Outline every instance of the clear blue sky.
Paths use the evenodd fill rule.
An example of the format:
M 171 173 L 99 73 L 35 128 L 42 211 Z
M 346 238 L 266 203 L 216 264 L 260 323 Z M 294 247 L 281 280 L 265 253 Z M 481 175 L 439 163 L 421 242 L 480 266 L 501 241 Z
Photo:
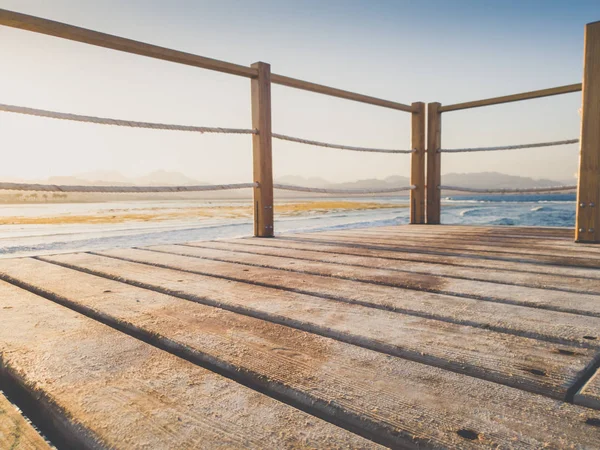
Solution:
M 273 72 L 406 103 L 417 101 L 450 103 L 580 82 L 582 70 L 583 26 L 600 18 L 600 1 L 264 1 L 148 1 L 0 0 L 1 7 L 246 65 L 259 60 L 271 63 Z M 249 82 L 245 79 L 92 47 L 17 30 L 0 28 L 0 102 L 117 118 L 215 126 L 250 127 Z M 108 128 L 22 117 L 1 113 L 0 132 L 12 156 L 0 169 L 0 176 L 38 178 L 97 170 L 117 170 L 133 176 L 159 169 L 176 170 L 206 182 L 248 181 L 251 173 L 250 138 Z M 307 138 L 356 145 L 407 148 L 409 143 L 409 116 L 403 113 L 274 86 L 273 131 Z M 579 93 L 564 96 L 446 114 L 443 120 L 443 147 L 482 146 L 574 138 L 579 135 Z M 408 174 L 409 157 L 351 153 L 275 142 L 275 175 L 319 176 L 334 181 Z M 511 174 L 569 180 L 577 170 L 577 146 L 476 155 L 446 155 L 443 161 L 443 172 L 469 172 L 493 170 Z

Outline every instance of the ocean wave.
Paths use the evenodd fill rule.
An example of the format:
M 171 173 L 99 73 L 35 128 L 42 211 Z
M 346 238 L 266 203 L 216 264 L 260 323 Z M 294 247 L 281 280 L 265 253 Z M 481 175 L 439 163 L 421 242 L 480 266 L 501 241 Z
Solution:
M 478 212 L 478 209 L 474 208 L 475 209 L 467 209 L 460 212 L 459 215 L 462 217 L 471 215 L 474 213 Z
M 545 210 L 547 210 L 547 208 L 543 206 L 536 206 L 538 207 L 534 207 L 530 209 L 530 211 L 535 212 Z

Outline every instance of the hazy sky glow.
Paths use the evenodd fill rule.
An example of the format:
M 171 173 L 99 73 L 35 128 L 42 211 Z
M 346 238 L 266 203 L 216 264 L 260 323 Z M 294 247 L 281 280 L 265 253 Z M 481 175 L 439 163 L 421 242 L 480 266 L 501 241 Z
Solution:
M 409 104 L 415 101 L 451 103 L 581 82 L 584 23 L 600 20 L 599 1 L 407 1 L 267 0 L 249 1 L 51 0 L 0 0 L 0 7 L 245 65 L 258 61 L 270 62 L 273 72 Z M 250 83 L 247 79 L 121 53 L 0 26 L 0 103 L 133 120 L 229 127 L 250 127 Z M 175 170 L 207 182 L 240 182 L 251 180 L 251 137 L 129 129 L 73 123 L 0 113 L 0 132 L 4 154 L 0 177 L 37 179 L 97 170 L 117 170 L 127 175 L 139 175 L 158 169 Z M 311 139 L 374 147 L 409 148 L 409 114 L 282 87 L 273 86 L 273 131 Z M 580 93 L 443 115 L 443 147 L 484 146 L 578 138 Z M 274 141 L 275 176 L 290 175 L 319 176 L 336 182 L 409 173 L 409 156 L 345 152 Z M 444 155 L 442 173 L 492 170 L 518 175 L 569 180 L 577 170 L 578 148 L 574 146 L 482 154 Z

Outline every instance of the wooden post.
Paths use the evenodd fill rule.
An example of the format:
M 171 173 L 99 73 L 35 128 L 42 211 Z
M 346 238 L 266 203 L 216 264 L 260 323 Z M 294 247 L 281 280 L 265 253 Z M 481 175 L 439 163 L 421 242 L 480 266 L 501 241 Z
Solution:
M 427 118 L 428 122 L 427 139 L 427 206 L 426 210 L 427 214 L 427 224 L 439 224 L 441 212 L 441 192 L 439 188 L 441 181 L 441 155 L 439 151 L 441 147 L 441 113 L 439 110 L 441 103 L 429 103 Z
M 584 50 L 584 63 L 582 93 L 582 107 L 579 168 L 577 202 L 575 241 L 580 242 L 600 242 L 600 209 L 599 205 L 600 189 L 600 21 L 585 25 Z
M 415 102 L 411 105 L 413 109 L 411 116 L 411 149 L 415 151 L 411 155 L 411 172 L 410 183 L 417 188 L 410 191 L 410 224 L 425 224 L 425 104 L 422 102 Z
M 252 112 L 252 127 L 258 130 L 258 134 L 253 135 L 253 171 L 254 181 L 259 185 L 254 187 L 253 195 L 254 203 L 254 236 L 259 237 L 274 237 L 273 188 L 272 161 L 271 96 L 270 65 L 262 62 L 256 62 L 250 67 L 258 69 L 258 77 L 251 80 Z

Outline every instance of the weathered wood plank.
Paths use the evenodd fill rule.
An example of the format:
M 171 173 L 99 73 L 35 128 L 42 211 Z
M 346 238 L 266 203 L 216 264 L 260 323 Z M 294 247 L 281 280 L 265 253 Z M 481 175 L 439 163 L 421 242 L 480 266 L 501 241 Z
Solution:
M 443 227 L 437 228 L 431 231 L 443 232 L 441 230 L 451 230 L 469 232 L 483 232 L 488 235 L 493 234 L 501 235 L 535 236 L 547 239 L 572 240 L 573 228 L 555 227 L 542 227 L 520 226 L 505 226 L 465 225 L 458 225 L 444 224 Z M 380 228 L 395 229 L 402 229 L 407 228 L 402 226 L 388 226 Z M 419 229 L 426 229 L 426 227 L 419 227 Z
M 547 262 L 563 265 L 582 265 L 586 267 L 600 268 L 600 254 L 592 252 L 571 250 L 555 250 L 545 247 L 538 248 L 534 246 L 508 246 L 502 247 L 474 242 L 469 243 L 463 242 L 455 242 L 450 239 L 429 238 L 413 239 L 406 237 L 400 241 L 397 237 L 378 234 L 376 230 L 364 232 L 353 230 L 343 230 L 339 231 L 315 233 L 314 235 L 328 239 L 332 237 L 347 239 L 358 240 L 364 244 L 380 244 L 390 246 L 397 246 L 401 248 L 425 248 L 429 251 L 455 251 L 459 252 L 472 251 L 491 257 L 523 258 L 535 261 Z M 312 234 L 303 234 L 302 238 L 313 236 Z
M 600 368 L 588 381 L 574 397 L 574 403 L 580 405 L 595 409 L 600 410 Z M 596 426 L 600 426 L 600 421 L 596 422 Z
M 499 235 L 486 236 L 476 232 L 472 233 L 457 232 L 450 230 L 445 230 L 445 232 L 432 232 L 428 230 L 416 230 L 408 231 L 399 227 L 394 230 L 387 229 L 371 228 L 363 230 L 369 235 L 390 238 L 403 238 L 411 240 L 420 239 L 433 240 L 437 240 L 443 243 L 462 244 L 469 244 L 474 243 L 491 247 L 521 248 L 525 247 L 536 250 L 539 253 L 564 254 L 561 252 L 565 252 L 575 253 L 579 251 L 578 255 L 587 254 L 596 255 L 600 254 L 600 249 L 597 245 L 576 243 L 572 241 L 568 241 L 553 239 L 536 238 L 531 236 L 523 237 L 497 236 Z
M 34 393 L 39 400 L 41 408 L 47 408 L 62 424 L 73 448 L 214 448 L 358 447 L 367 448 L 373 444 L 355 435 L 154 347 L 47 300 L 4 282 L 0 282 L 0 349 L 3 369 Z
M 397 233 L 390 231 L 379 231 L 375 229 L 366 229 L 365 236 L 398 242 L 400 236 L 403 242 L 422 242 L 427 246 L 444 249 L 475 245 L 490 252 L 500 252 L 549 256 L 589 258 L 600 259 L 600 250 L 597 246 L 589 245 L 583 245 L 579 248 L 573 241 L 570 245 L 558 245 L 551 241 L 538 241 L 533 238 L 522 238 L 518 240 L 498 239 L 493 240 L 483 239 L 476 236 L 457 237 L 449 231 L 445 236 L 439 235 Z
M 288 239 L 358 245 L 362 247 L 377 248 L 398 251 L 409 251 L 427 254 L 433 254 L 445 256 L 457 256 L 508 261 L 525 263 L 580 267 L 598 269 L 600 265 L 600 261 L 574 257 L 547 256 L 536 254 L 521 254 L 506 252 L 493 252 L 470 247 L 475 246 L 459 246 L 455 248 L 438 249 L 430 247 L 429 243 L 413 244 L 406 242 L 396 244 L 366 237 L 362 238 L 334 233 L 307 233 L 300 235 L 288 235 Z
M 259 133 L 252 136 L 253 156 L 253 181 L 258 184 L 253 188 L 254 220 L 254 237 L 272 237 L 274 233 L 274 214 L 272 160 L 271 79 L 270 65 L 259 61 L 251 66 L 258 70 L 258 77 L 251 80 L 252 118 L 253 128 L 257 129 Z
M 503 239 L 530 240 L 531 237 L 535 237 L 541 241 L 556 244 L 575 246 L 572 240 L 573 229 L 569 228 L 545 228 L 488 226 L 462 225 L 451 225 L 445 224 L 440 227 L 434 227 L 418 226 L 414 227 L 398 226 L 399 225 L 377 227 L 377 231 L 387 232 L 413 234 L 427 234 L 439 236 L 445 236 L 449 235 L 456 236 L 462 235 L 469 236 L 476 236 L 481 239 Z M 585 247 L 594 247 L 591 245 L 585 245 Z
M 442 106 L 440 110 L 443 112 L 447 112 L 459 110 L 499 104 L 532 99 L 577 92 L 582 90 L 582 83 L 568 85 L 562 86 L 527 92 L 491 98 L 472 101 Z
M 14 450 L 41 450 L 46 449 L 50 450 L 51 446 L 44 440 L 31 424 L 0 391 L 0 448 Z
M 424 274 L 402 272 L 379 268 L 359 267 L 329 262 L 325 263 L 286 257 L 260 255 L 245 253 L 226 254 L 224 251 L 212 250 L 213 255 L 217 255 L 221 259 L 309 274 L 357 281 L 449 295 L 455 295 L 482 300 L 506 303 L 600 317 L 600 298 L 592 294 L 566 292 L 513 285 Z M 207 249 L 203 255 L 210 255 L 211 251 Z M 228 244 L 232 248 L 237 248 L 235 244 Z M 195 246 L 204 246 L 204 244 L 195 244 Z
M 600 121 L 600 22 L 586 23 L 584 42 L 584 61 L 581 118 L 580 153 L 578 176 L 576 222 L 575 231 L 577 242 L 600 242 L 600 185 L 599 181 L 600 171 L 600 129 L 598 125 Z
M 450 256 L 429 254 L 407 251 L 396 251 L 377 246 L 371 248 L 350 243 L 338 242 L 312 241 L 296 239 L 290 239 L 284 236 L 280 236 L 275 239 L 271 239 L 267 241 L 254 239 L 244 239 L 224 240 L 224 242 L 233 242 L 254 247 L 272 247 L 296 249 L 308 249 L 321 252 L 343 255 L 350 255 L 364 257 L 370 256 L 395 261 L 401 261 L 413 263 L 427 263 L 457 267 L 482 268 L 511 273 L 524 273 L 544 275 L 556 275 L 561 277 L 577 279 L 600 279 L 600 271 L 592 268 L 578 268 L 547 265 L 540 265 L 525 263 L 464 257 L 460 255 Z
M 216 253 L 206 249 L 181 246 L 155 246 L 151 250 L 192 257 L 175 257 L 168 255 L 136 252 L 136 260 L 179 270 L 185 270 L 204 275 L 214 276 L 302 293 L 330 299 L 456 323 L 554 342 L 585 347 L 600 347 L 600 318 L 500 303 L 480 301 L 473 299 L 409 290 L 401 290 L 394 287 L 362 283 L 349 280 L 332 280 L 327 277 L 293 272 L 255 265 L 238 265 L 235 253 L 222 252 L 221 258 L 216 259 Z
M 426 220 L 427 224 L 440 224 L 441 208 L 441 191 L 439 187 L 441 183 L 441 154 L 439 151 L 441 147 L 441 127 L 442 115 L 440 112 L 441 103 L 428 103 L 427 123 L 427 163 Z
M 588 427 L 582 425 L 583 417 L 596 417 L 581 408 L 565 405 L 540 396 L 397 358 L 269 322 L 184 300 L 36 260 L 22 260 L 22 264 L 14 266 L 22 282 L 34 283 L 47 293 L 119 321 L 126 326 L 134 326 L 176 345 L 183 345 L 248 375 L 257 374 L 265 385 L 281 385 L 283 394 L 288 389 L 296 389 L 296 395 L 340 417 L 351 412 L 357 413 L 363 428 L 376 424 L 379 435 L 388 432 L 393 435 L 392 445 L 453 448 L 538 447 L 544 442 L 556 445 L 560 442 L 575 444 L 586 437 Z M 470 429 L 479 437 L 472 441 L 460 436 L 457 431 Z
M 206 276 L 90 254 L 69 254 L 42 258 L 161 292 L 290 326 L 393 355 L 402 357 L 558 398 L 565 398 L 568 390 L 576 381 L 594 355 L 590 350 L 572 346 L 565 346 L 566 353 L 557 351 L 556 344 L 486 330 L 329 300 L 277 289 L 263 287 L 220 278 Z M 113 250 L 105 253 L 115 256 L 134 258 L 141 253 L 148 253 L 141 250 Z M 0 272 L 6 273 L 6 263 L 2 260 Z M 169 255 L 161 254 L 163 260 Z
M 435 275 L 481 281 L 489 281 L 535 288 L 563 290 L 561 291 L 595 294 L 600 294 L 600 280 L 580 278 L 567 278 L 557 275 L 544 275 L 525 272 L 507 272 L 484 268 L 468 268 L 430 263 L 410 262 L 381 258 L 373 256 L 343 255 L 323 251 L 321 246 L 308 244 L 302 248 L 285 246 L 261 246 L 247 245 L 248 240 L 239 239 L 234 241 L 208 241 L 186 244 L 205 248 L 213 248 L 260 255 L 287 257 L 306 260 L 344 264 L 360 267 L 387 269 L 404 272 L 428 275 Z
M 425 189 L 426 179 L 425 163 L 426 159 L 426 116 L 425 103 L 421 102 L 412 103 L 413 111 L 411 115 L 411 148 L 414 152 L 411 155 L 411 167 L 410 184 L 416 188 L 410 191 L 410 224 L 425 224 L 425 208 L 426 204 L 425 197 L 426 193 Z

